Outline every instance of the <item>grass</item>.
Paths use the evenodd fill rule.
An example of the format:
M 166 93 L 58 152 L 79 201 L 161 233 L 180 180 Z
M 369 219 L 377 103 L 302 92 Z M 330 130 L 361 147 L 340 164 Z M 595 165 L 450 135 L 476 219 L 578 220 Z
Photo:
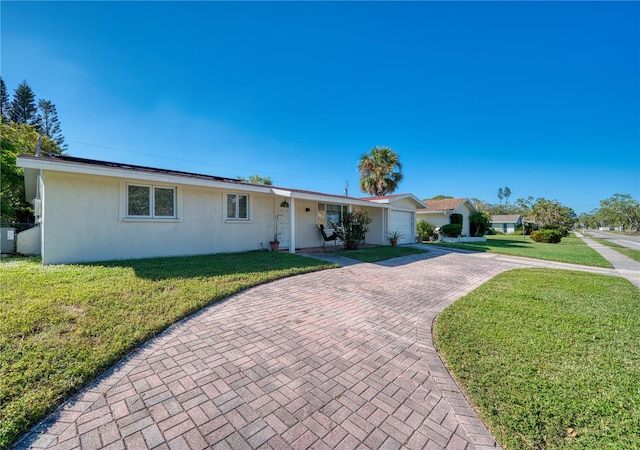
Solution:
M 614 250 L 640 263 L 640 251 L 629 248 L 610 241 L 606 239 L 602 239 L 593 237 L 588 237 L 591 239 L 599 243 L 610 247 Z
M 346 250 L 334 251 L 330 253 L 365 262 L 374 263 L 392 258 L 416 254 L 425 253 L 426 251 L 411 247 L 397 246 L 380 246 L 376 247 L 368 247 L 355 250 Z
M 0 295 L 0 448 L 6 448 L 23 432 L 42 418 L 59 404 L 129 352 L 173 323 L 213 302 L 252 286 L 282 277 L 334 267 L 324 262 L 285 253 L 264 252 L 122 261 L 77 265 L 44 266 L 36 258 L 11 258 L 0 263 L 1 284 Z
M 561 243 L 557 244 L 536 243 L 528 237 L 509 235 L 495 235 L 487 236 L 487 242 L 459 243 L 439 243 L 430 245 L 436 245 L 509 255 L 576 264 L 608 268 L 614 267 L 608 261 L 597 252 L 585 244 L 583 240 L 570 233 L 570 236 L 562 238 Z
M 501 274 L 447 308 L 436 320 L 434 331 L 437 346 L 455 377 L 465 388 L 472 404 L 501 444 L 510 449 L 640 449 L 640 302 L 640 291 L 625 279 L 578 272 L 543 269 L 518 269 Z

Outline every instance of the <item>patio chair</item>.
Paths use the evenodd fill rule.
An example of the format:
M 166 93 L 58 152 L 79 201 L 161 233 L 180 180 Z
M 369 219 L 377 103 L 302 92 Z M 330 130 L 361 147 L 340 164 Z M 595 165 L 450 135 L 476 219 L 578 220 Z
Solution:
M 319 224 L 319 229 L 323 239 L 323 248 L 325 247 L 325 243 L 328 241 L 334 241 L 334 243 L 337 249 L 337 241 L 339 237 L 338 236 L 335 232 L 335 231 L 330 235 L 332 236 L 327 236 L 323 224 Z

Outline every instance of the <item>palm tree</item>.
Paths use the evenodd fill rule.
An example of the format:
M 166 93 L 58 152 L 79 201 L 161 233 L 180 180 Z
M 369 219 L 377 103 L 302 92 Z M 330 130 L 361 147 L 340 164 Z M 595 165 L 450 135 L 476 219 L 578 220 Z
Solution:
M 381 147 L 375 146 L 369 153 L 365 153 L 361 155 L 358 165 L 358 169 L 360 173 L 360 191 L 373 195 L 379 196 L 393 193 L 397 188 L 399 183 L 403 177 L 401 172 L 402 168 L 398 155 L 390 147 Z

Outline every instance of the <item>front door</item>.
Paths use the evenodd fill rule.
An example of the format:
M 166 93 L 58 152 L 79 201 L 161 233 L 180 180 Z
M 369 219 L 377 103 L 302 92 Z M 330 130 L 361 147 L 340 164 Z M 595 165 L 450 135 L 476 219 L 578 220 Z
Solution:
M 291 246 L 290 236 L 291 232 L 290 223 L 290 207 L 279 206 L 277 210 L 277 228 L 278 236 L 280 243 L 280 248 L 287 249 Z

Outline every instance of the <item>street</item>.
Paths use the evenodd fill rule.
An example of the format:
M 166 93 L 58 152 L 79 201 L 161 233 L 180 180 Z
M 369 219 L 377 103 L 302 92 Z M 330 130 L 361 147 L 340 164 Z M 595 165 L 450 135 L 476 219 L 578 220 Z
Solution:
M 593 237 L 607 240 L 619 245 L 620 245 L 636 250 L 640 250 L 640 236 L 634 235 L 624 235 L 616 233 L 604 231 L 592 230 L 587 230 L 586 234 Z

